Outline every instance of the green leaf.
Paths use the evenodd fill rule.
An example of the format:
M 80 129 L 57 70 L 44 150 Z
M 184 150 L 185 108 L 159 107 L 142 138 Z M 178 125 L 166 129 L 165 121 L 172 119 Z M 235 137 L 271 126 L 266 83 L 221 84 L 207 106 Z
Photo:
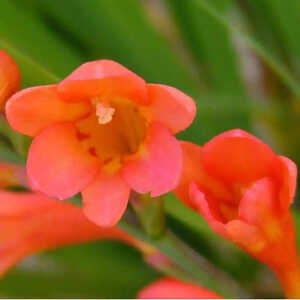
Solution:
M 216 135 L 221 133 L 226 130 L 237 128 L 243 129 L 251 132 L 251 122 L 250 118 L 253 108 L 252 99 L 245 96 L 229 94 L 215 94 L 206 94 L 202 95 L 202 98 L 196 98 L 197 106 L 197 114 L 196 118 L 189 128 L 177 136 L 181 139 L 186 140 L 201 144 L 207 141 Z M 255 103 L 256 106 L 259 106 L 259 103 Z
M 299 35 L 300 37 L 300 19 L 299 21 L 300 2 L 297 0 L 282 1 L 280 0 L 260 0 L 265 7 L 265 13 L 270 19 L 272 26 L 272 30 L 276 33 L 281 46 L 285 51 L 286 54 L 289 58 L 289 62 L 292 70 L 295 69 L 299 71 L 300 44 Z
M 31 138 L 28 137 L 20 134 L 12 129 L 9 125 L 7 121 L 4 116 L 0 116 L 0 133 L 7 138 L 16 152 L 20 157 L 22 159 L 25 161 L 27 157 L 29 147 L 31 143 Z
M 57 82 L 59 76 L 64 76 L 83 61 L 83 58 L 72 48 L 58 37 L 42 23 L 38 16 L 29 11 L 25 10 L 14 1 L 8 0 L 0 0 L 0 48 L 4 49 L 14 57 L 21 68 L 23 80 L 23 85 L 34 85 Z
M 243 95 L 245 93 L 242 79 L 237 61 L 237 55 L 233 45 L 232 38 L 228 29 L 221 24 L 201 6 L 192 1 L 168 0 L 167 2 L 172 11 L 179 30 L 181 31 L 182 37 L 186 42 L 190 49 L 198 65 L 199 69 L 205 69 L 209 76 L 209 80 L 211 85 L 211 89 L 230 94 L 239 94 Z M 230 7 L 232 0 L 209 0 L 213 6 L 220 14 L 224 15 Z
M 187 92 L 194 93 L 199 90 L 197 84 L 172 50 L 162 35 L 151 25 L 139 0 L 128 0 L 124 1 L 114 0 L 107 1 L 91 0 L 73 0 L 71 6 L 69 1 L 51 0 L 37 0 L 36 6 L 44 16 L 51 19 L 53 24 L 63 32 L 69 34 L 69 39 L 74 41 L 74 45 L 80 43 L 86 50 L 91 59 L 108 58 L 115 60 L 128 67 L 151 82 L 158 82 L 173 85 Z
M 300 87 L 299 83 L 290 73 L 287 67 L 280 61 L 262 45 L 253 37 L 247 33 L 240 30 L 237 26 L 230 23 L 227 18 L 221 15 L 208 1 L 204 0 L 189 0 L 197 5 L 213 18 L 221 25 L 225 28 L 230 32 L 236 34 L 245 41 L 250 48 L 267 64 L 278 77 L 295 95 L 300 96 Z
M 243 20 L 249 28 L 249 30 L 262 45 L 278 59 L 286 63 L 286 59 L 284 49 L 280 39 L 280 37 L 274 28 L 272 19 L 264 1 L 258 1 L 247 0 L 243 1 L 236 1 L 239 6 L 242 13 Z
M 298 210 L 294 209 L 293 212 L 293 216 L 295 224 L 296 230 L 297 239 L 297 243 L 299 250 L 297 251 L 300 251 L 300 212 Z
M 7 161 L 13 163 L 20 164 L 24 164 L 24 160 L 19 156 L 5 143 L 1 140 L 0 141 L 0 160 L 3 161 Z
M 159 273 L 149 267 L 143 260 L 140 254 L 134 249 L 126 245 L 116 242 L 102 241 L 100 242 L 88 243 L 60 248 L 60 249 L 46 252 L 28 258 L 9 273 L 0 281 L 1 298 L 135 298 L 139 290 L 147 284 L 158 277 Z

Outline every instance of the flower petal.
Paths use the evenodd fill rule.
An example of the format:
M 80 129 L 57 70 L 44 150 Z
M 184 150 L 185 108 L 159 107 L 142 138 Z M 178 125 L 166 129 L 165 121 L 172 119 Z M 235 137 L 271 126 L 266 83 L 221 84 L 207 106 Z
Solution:
M 119 221 L 126 209 L 129 197 L 130 192 L 130 188 L 121 176 L 117 173 L 113 175 L 101 172 L 96 178 L 82 193 L 84 206 L 83 207 L 84 212 L 87 217 L 98 225 L 102 227 L 110 227 L 115 225 Z
M 212 291 L 209 290 L 197 285 L 180 281 L 174 278 L 168 277 L 164 277 L 148 285 L 141 290 L 138 294 L 138 299 L 221 299 L 222 297 Z
M 84 102 L 78 103 L 67 103 L 59 98 L 54 84 L 49 86 L 42 86 L 25 89 L 17 93 L 8 100 L 6 107 L 6 115 L 9 122 L 13 129 L 29 136 L 35 136 L 41 132 L 45 128 L 55 123 L 69 121 L 75 121 L 88 114 L 91 109 L 89 103 Z
M 80 66 L 58 85 L 59 92 L 65 100 L 70 101 L 86 100 L 98 97 L 123 97 L 144 104 L 148 102 L 146 87 L 145 82 L 142 78 L 137 75 L 123 66 L 113 61 L 107 60 L 99 60 L 97 61 L 89 62 Z
M 226 229 L 231 240 L 236 243 L 241 247 L 253 254 L 262 251 L 266 245 L 266 241 L 263 235 L 257 227 L 249 224 L 241 220 L 233 220 L 226 224 Z
M 206 193 L 210 194 L 217 199 L 221 199 L 230 203 L 232 196 L 230 192 L 223 183 L 208 175 L 201 165 L 202 147 L 192 143 L 188 142 L 181 142 L 182 149 L 183 155 L 183 167 L 180 182 L 175 190 L 176 195 L 187 205 L 193 208 L 193 204 L 189 196 L 189 186 L 191 181 L 196 182 L 198 186 L 201 186 L 201 190 L 205 190 Z
M 31 252 L 27 249 L 27 246 L 25 246 L 21 243 L 16 243 L 12 242 L 7 245 L 3 243 L 0 247 L 0 258 L 1 256 L 0 265 L 0 280 L 4 274 L 11 268 L 19 262 L 27 255 Z
M 14 93 L 19 89 L 21 78 L 20 70 L 15 62 L 9 54 L 2 50 L 0 50 L 0 111 L 2 111 L 6 100 Z
M 173 87 L 164 85 L 156 84 L 147 84 L 150 102 L 149 106 L 145 107 L 150 116 L 150 119 L 154 122 L 159 122 L 164 125 L 171 130 L 172 133 L 176 133 L 185 129 L 191 124 L 195 117 L 196 113 L 196 105 L 193 99 L 182 92 Z
M 266 222 L 266 218 L 274 212 L 276 203 L 276 193 L 274 185 L 270 178 L 264 178 L 257 181 L 249 188 L 245 192 L 240 202 L 239 209 L 239 214 L 240 218 L 246 222 L 256 225 L 260 225 Z
M 143 148 L 137 156 L 125 163 L 122 172 L 125 179 L 131 188 L 140 193 L 147 193 L 151 191 L 152 197 L 158 196 L 168 192 L 175 188 L 180 178 L 182 163 L 182 153 L 180 144 L 177 140 L 169 131 L 166 127 L 158 123 L 153 123 L 148 130 L 148 133 Z
M 22 217 L 28 215 L 34 214 L 34 213 L 49 209 L 53 205 L 49 201 L 50 198 L 44 195 L 39 193 L 21 192 L 15 192 L 3 190 L 0 190 L 0 224 L 4 219 L 4 218 L 9 216 L 14 217 Z M 52 200 L 58 203 L 62 203 L 60 201 Z M 4 198 L 7 201 L 3 201 Z
M 280 201 L 282 205 L 283 208 L 288 208 L 291 203 L 293 202 L 295 195 L 297 183 L 297 167 L 295 163 L 288 158 L 283 156 L 279 156 L 279 158 L 282 164 L 283 168 L 280 175 L 281 175 L 282 179 L 282 187 L 280 191 Z
M 244 183 L 249 183 L 264 177 L 275 177 L 279 166 L 279 159 L 271 149 L 265 144 L 255 137 L 242 130 L 236 129 L 224 133 L 217 136 L 204 145 L 202 149 L 202 162 L 204 167 L 209 174 L 227 182 Z
M 283 236 L 284 232 L 282 224 L 280 223 L 281 219 L 278 216 L 278 210 L 279 206 L 277 200 L 275 185 L 270 178 L 264 178 L 254 183 L 249 189 L 247 189 L 240 203 L 239 209 L 239 213 L 240 219 L 246 222 L 251 225 L 254 225 L 261 230 L 261 232 L 265 234 L 268 240 L 272 242 L 277 241 Z
M 72 196 L 79 192 L 89 184 L 96 175 L 99 169 L 98 160 L 83 150 L 80 143 L 77 139 L 75 126 L 70 123 L 61 123 L 49 127 L 34 139 L 29 152 L 27 164 L 27 170 L 29 181 L 34 189 L 42 192 L 50 196 L 57 197 L 61 199 L 67 198 Z
M 189 192 L 190 197 L 194 204 L 194 206 L 197 210 L 208 223 L 212 229 L 213 230 L 218 234 L 227 239 L 229 238 L 224 224 L 216 219 L 214 215 L 213 215 L 207 200 L 204 193 L 202 193 L 194 182 L 193 181 L 190 185 Z

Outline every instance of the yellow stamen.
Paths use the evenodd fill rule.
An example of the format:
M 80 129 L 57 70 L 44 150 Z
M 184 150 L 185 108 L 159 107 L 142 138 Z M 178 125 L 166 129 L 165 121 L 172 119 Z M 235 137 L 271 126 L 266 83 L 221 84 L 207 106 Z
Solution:
M 115 112 L 115 108 L 113 108 L 109 106 L 104 105 L 104 104 L 99 102 L 96 106 L 96 116 L 97 114 L 99 124 L 106 124 L 110 122 L 111 122 L 112 119 Z

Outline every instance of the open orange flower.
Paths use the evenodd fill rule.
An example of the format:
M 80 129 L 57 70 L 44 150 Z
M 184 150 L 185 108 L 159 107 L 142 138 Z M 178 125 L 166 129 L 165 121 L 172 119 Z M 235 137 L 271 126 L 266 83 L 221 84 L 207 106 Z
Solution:
M 164 277 L 150 284 L 141 290 L 138 294 L 138 299 L 221 299 L 222 297 L 213 292 L 202 287 L 197 285 L 180 281 L 174 278 L 168 277 Z
M 31 146 L 27 163 L 28 177 L 33 188 L 51 196 L 62 199 L 70 197 L 82 191 L 84 213 L 100 226 L 112 226 L 117 223 L 126 208 L 131 188 L 141 194 L 151 192 L 152 196 L 157 196 L 172 190 L 178 183 L 180 177 L 182 161 L 180 144 L 173 135 L 189 126 L 195 115 L 195 104 L 192 99 L 176 89 L 168 86 L 156 84 L 146 84 L 144 80 L 118 63 L 106 59 L 83 64 L 64 80 L 56 85 L 28 88 L 14 95 L 7 103 L 6 112 L 9 123 L 15 130 L 35 138 Z
M 202 147 L 186 142 L 182 142 L 184 162 L 182 179 L 176 190 L 178 197 L 185 203 L 200 213 L 209 224 L 213 230 L 227 239 L 235 242 L 242 248 L 259 260 L 269 265 L 277 274 L 288 294 L 300 296 L 300 271 L 295 239 L 295 231 L 289 207 L 295 195 L 297 170 L 296 165 L 286 157 L 278 156 L 265 144 L 255 137 L 241 130 L 232 130 L 219 135 L 214 138 Z
M 8 98 L 15 92 L 19 89 L 21 77 L 19 69 L 12 57 L 6 52 L 2 50 L 0 50 L 0 112 L 4 110 L 5 103 Z

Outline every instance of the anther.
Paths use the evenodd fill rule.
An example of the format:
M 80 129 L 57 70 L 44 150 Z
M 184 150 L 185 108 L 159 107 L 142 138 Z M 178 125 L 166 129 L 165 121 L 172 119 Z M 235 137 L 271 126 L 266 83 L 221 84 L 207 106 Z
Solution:
M 109 106 L 104 105 L 103 103 L 99 102 L 96 106 L 96 116 L 97 114 L 99 124 L 105 124 L 109 123 L 112 119 L 115 112 L 115 108 L 113 108 Z

